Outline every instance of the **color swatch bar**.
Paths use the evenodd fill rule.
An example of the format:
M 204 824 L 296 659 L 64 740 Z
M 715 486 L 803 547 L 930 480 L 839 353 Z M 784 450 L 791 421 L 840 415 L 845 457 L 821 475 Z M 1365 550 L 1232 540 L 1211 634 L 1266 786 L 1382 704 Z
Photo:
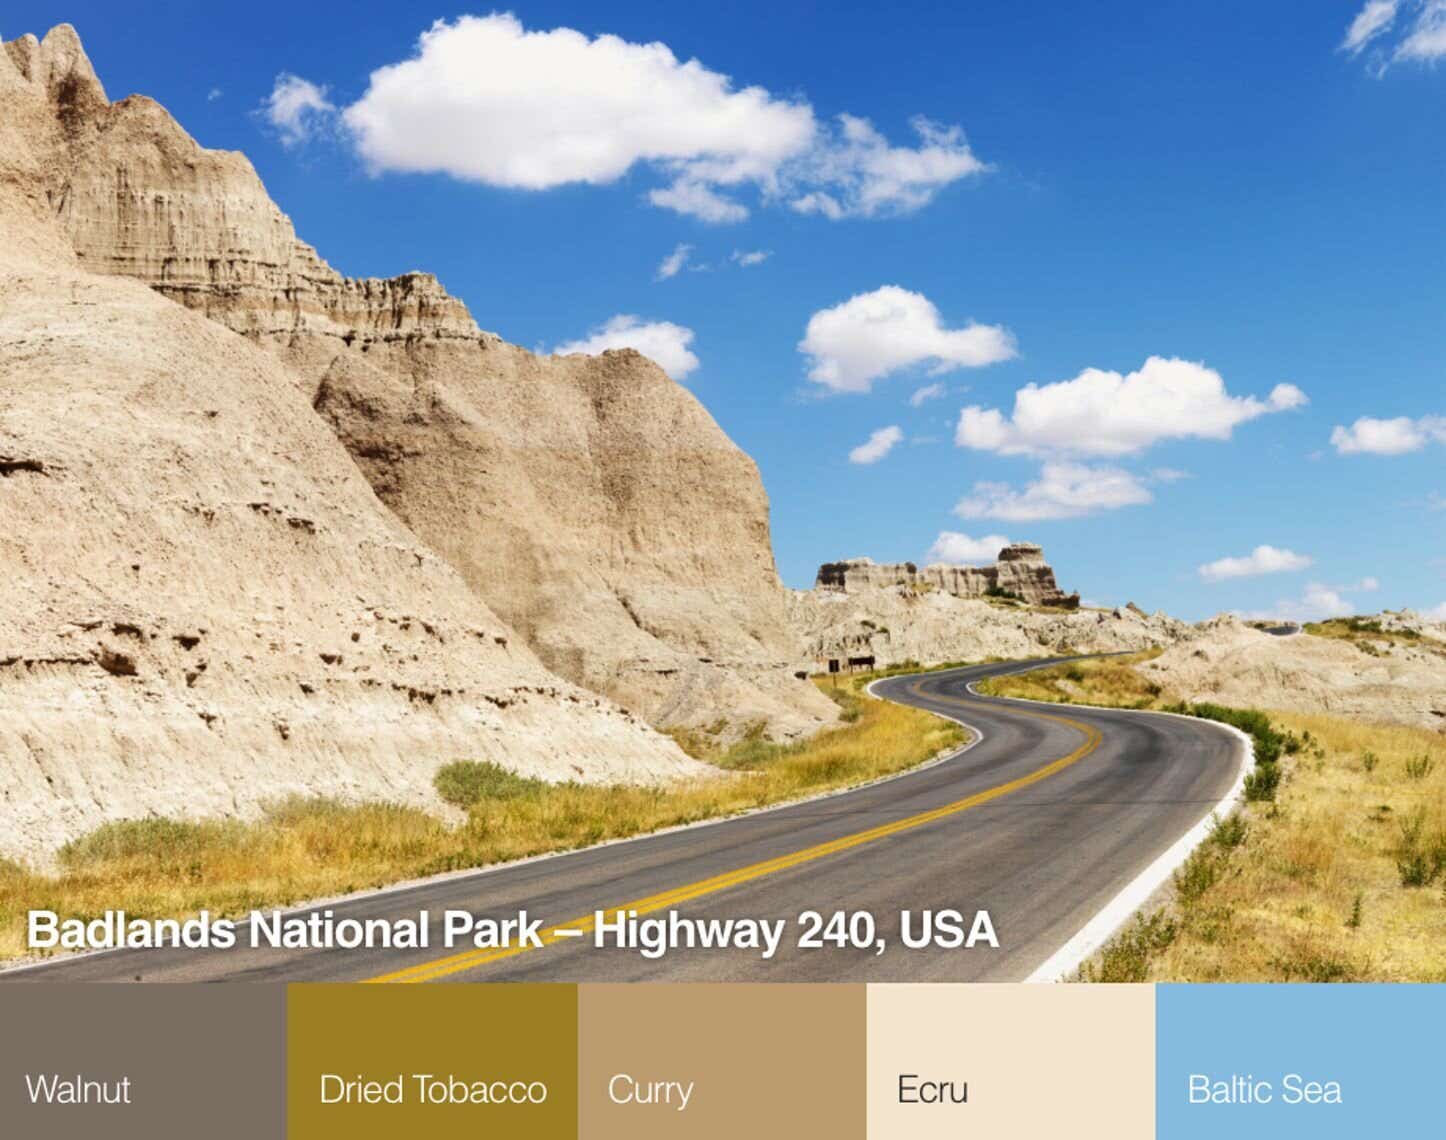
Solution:
M 444 985 L 408 988 L 337 985 L 106 986 L 34 984 L 0 988 L 0 1134 L 32 1140 L 174 1136 L 332 1138 L 497 1136 L 573 1140 L 825 1135 L 841 1139 L 1020 1138 L 1106 1134 L 1118 1140 L 1309 1136 L 1323 1140 L 1439 1129 L 1437 1037 L 1446 1019 L 1446 986 L 1187 985 L 1149 986 L 905 985 Z

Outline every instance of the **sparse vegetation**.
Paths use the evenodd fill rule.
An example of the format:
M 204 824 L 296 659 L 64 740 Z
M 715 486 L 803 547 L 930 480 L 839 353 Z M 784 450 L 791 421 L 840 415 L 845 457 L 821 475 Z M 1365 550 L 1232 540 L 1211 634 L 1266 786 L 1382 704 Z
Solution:
M 727 815 L 861 783 L 905 770 L 966 739 L 965 729 L 928 713 L 868 697 L 860 690 L 877 674 L 857 674 L 816 681 L 844 710 L 846 724 L 795 743 L 773 743 L 754 725 L 731 745 L 717 743 L 723 731 L 696 733 L 697 749 L 721 770 L 716 776 L 662 786 L 553 784 L 521 777 L 487 761 L 455 761 L 438 770 L 435 783 L 442 798 L 467 813 L 455 826 L 417 808 L 385 804 L 347 804 L 325 799 L 297 799 L 274 805 L 260 820 L 196 822 L 152 818 L 108 824 L 63 848 L 55 873 L 43 874 L 0 862 L 0 959 L 23 953 L 25 911 L 46 908 L 85 918 L 119 907 L 138 918 L 184 915 L 207 909 L 222 915 L 364 890 L 411 878 L 491 864 Z
M 1159 656 L 1161 650 L 1153 649 L 1134 654 L 1077 661 L 992 679 L 980 685 L 980 691 L 992 695 L 1055 702 L 1088 699 L 1089 703 L 1122 708 L 1150 708 L 1157 704 L 1163 691 L 1157 683 L 1139 673 L 1135 666 Z
M 1305 633 L 1315 636 L 1347 641 L 1370 656 L 1380 656 L 1383 648 L 1411 646 L 1446 655 L 1446 643 L 1409 626 L 1388 627 L 1378 618 L 1351 616 L 1306 623 L 1303 628 Z
M 1080 980 L 1105 983 L 1132 983 L 1148 981 L 1152 959 L 1171 945 L 1178 934 L 1178 923 L 1161 908 L 1147 915 L 1140 913 L 1091 961 L 1084 964 L 1080 972 Z
M 1329 715 L 1229 709 L 1210 705 L 1183 707 L 1170 693 L 1151 693 L 1129 657 L 1076 663 L 1084 678 L 1075 679 L 1061 667 L 998 679 L 985 687 L 998 695 L 1188 712 L 1231 723 L 1251 735 L 1260 763 L 1248 774 L 1250 803 L 1214 826 L 1210 839 L 1178 871 L 1171 903 L 1128 924 L 1078 975 L 1085 981 L 1446 981 L 1446 773 L 1440 763 L 1446 739 L 1429 729 L 1358 721 Z

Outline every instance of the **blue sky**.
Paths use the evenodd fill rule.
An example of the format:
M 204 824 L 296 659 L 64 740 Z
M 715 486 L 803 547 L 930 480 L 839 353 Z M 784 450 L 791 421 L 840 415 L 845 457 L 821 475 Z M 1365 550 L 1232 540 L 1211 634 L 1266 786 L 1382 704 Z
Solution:
M 599 329 L 646 340 L 759 465 L 772 501 L 774 543 L 785 582 L 806 587 L 819 561 L 861 554 L 919 561 L 938 548 L 968 558 L 989 535 L 1042 542 L 1064 585 L 1102 603 L 1135 602 L 1195 619 L 1223 609 L 1311 614 L 1446 605 L 1446 153 L 1440 127 L 1446 94 L 1446 7 L 1429 1 L 1316 3 L 938 4 L 515 4 L 511 22 L 487 9 L 385 4 L 247 6 L 55 4 L 11 0 L 0 17 L 0 37 L 75 23 L 112 99 L 137 91 L 161 100 L 204 145 L 245 150 L 303 238 L 348 275 L 432 270 L 485 327 L 529 348 L 598 344 Z M 680 245 L 690 247 L 671 277 L 659 270 Z

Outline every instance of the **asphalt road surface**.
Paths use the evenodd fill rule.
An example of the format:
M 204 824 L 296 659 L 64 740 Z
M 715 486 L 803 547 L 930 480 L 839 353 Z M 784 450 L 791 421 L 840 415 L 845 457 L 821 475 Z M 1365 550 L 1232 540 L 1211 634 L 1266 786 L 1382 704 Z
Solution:
M 150 949 L 91 954 L 0 976 L 11 981 L 793 981 L 1012 981 L 1027 977 L 1154 859 L 1214 808 L 1235 781 L 1242 760 L 1236 738 L 1212 723 L 1141 713 L 1039 705 L 975 696 L 967 686 L 982 678 L 1031 666 L 1014 662 L 882 680 L 876 694 L 964 721 L 979 734 L 968 747 L 926 768 L 853 791 L 711 824 L 361 896 L 328 907 L 336 917 L 400 919 L 428 910 L 434 933 L 430 949 L 251 949 L 247 927 L 232 950 Z M 640 919 L 785 919 L 780 947 L 770 959 L 749 948 L 674 949 L 653 960 L 633 949 L 593 945 L 593 914 L 618 908 L 638 910 Z M 524 910 L 543 921 L 543 947 L 505 951 L 441 946 L 442 914 L 449 909 L 502 919 Z M 960 911 L 967 929 L 985 909 L 1000 946 L 905 948 L 900 916 L 907 911 L 917 935 L 924 911 Z M 842 925 L 861 943 L 802 948 L 800 914 L 869 913 Z

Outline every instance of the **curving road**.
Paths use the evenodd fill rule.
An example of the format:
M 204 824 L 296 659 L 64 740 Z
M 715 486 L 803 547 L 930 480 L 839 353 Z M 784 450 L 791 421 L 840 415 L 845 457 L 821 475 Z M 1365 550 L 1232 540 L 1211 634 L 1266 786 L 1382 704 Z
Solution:
M 1235 736 L 1208 722 L 1140 713 L 1040 705 L 976 696 L 968 686 L 986 677 L 1050 663 L 984 665 L 878 681 L 875 694 L 964 721 L 979 733 L 974 742 L 938 763 L 865 788 L 721 822 L 351 898 L 329 908 L 339 917 L 395 919 L 430 911 L 437 932 L 430 950 L 156 950 L 107 952 L 0 975 L 12 981 L 846 981 L 1007 981 L 1025 979 L 1149 864 L 1213 809 L 1235 781 L 1242 758 Z M 651 961 L 634 950 L 592 946 L 589 917 L 597 910 L 621 907 L 652 917 L 787 919 L 782 946 L 771 960 L 745 949 L 676 950 Z M 449 951 L 436 946 L 446 908 L 503 918 L 523 909 L 544 921 L 546 946 L 521 952 Z M 1000 947 L 906 949 L 900 942 L 901 910 L 988 910 Z M 800 912 L 871 911 L 886 950 L 796 947 Z M 577 937 L 555 933 L 556 928 L 584 931 Z

